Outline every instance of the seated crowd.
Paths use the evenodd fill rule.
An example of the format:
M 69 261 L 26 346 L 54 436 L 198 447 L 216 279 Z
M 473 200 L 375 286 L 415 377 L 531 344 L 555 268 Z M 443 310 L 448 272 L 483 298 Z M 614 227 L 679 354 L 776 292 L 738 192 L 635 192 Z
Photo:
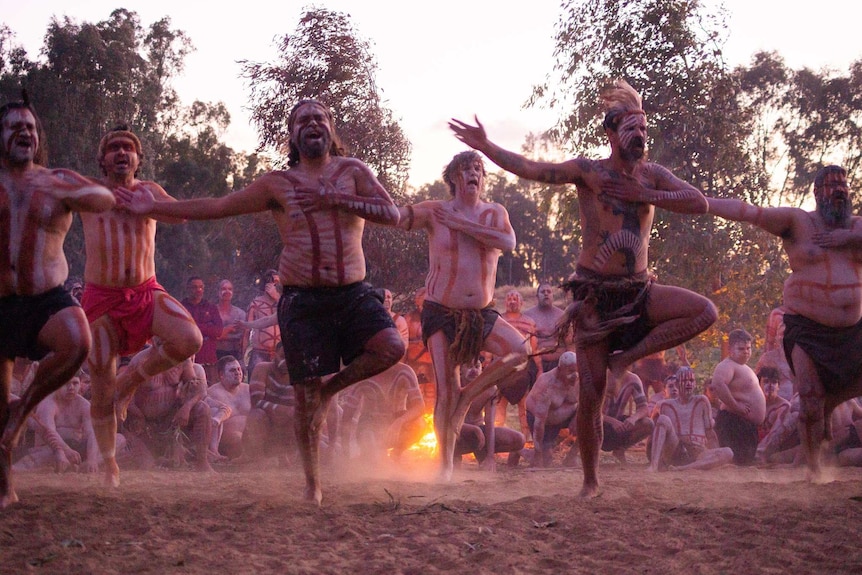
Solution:
M 215 337 L 218 360 L 207 369 L 193 358 L 147 380 L 133 395 L 118 433 L 117 454 L 125 467 L 144 469 L 159 467 L 213 471 L 213 465 L 257 463 L 274 458 L 280 467 L 296 463 L 297 447 L 294 431 L 294 395 L 274 319 L 278 283 L 269 270 L 263 290 L 244 311 L 231 303 L 234 288 L 228 279 L 219 283 L 221 335 Z M 608 373 L 603 408 L 602 449 L 620 465 L 628 464 L 627 451 L 643 452 L 647 471 L 707 470 L 727 465 L 803 464 L 799 430 L 799 396 L 792 393 L 792 374 L 779 347 L 771 343 L 753 369 L 749 365 L 754 337 L 741 328 L 727 334 L 727 352 L 701 386 L 684 348 L 676 348 L 676 361 L 666 361 L 665 354 L 645 358 L 621 373 Z M 578 460 L 576 423 L 580 390 L 577 358 L 571 336 L 559 343 L 555 331 L 561 310 L 553 302 L 553 288 L 545 283 L 536 290 L 538 305 L 522 312 L 523 298 L 516 289 L 506 295 L 506 316 L 523 334 L 535 356 L 529 367 L 502 380 L 472 401 L 455 443 L 456 464 L 464 457 L 474 458 L 481 470 L 495 470 L 499 457 L 509 467 L 574 466 Z M 324 422 L 321 447 L 324 461 L 398 462 L 405 452 L 433 432 L 434 380 L 416 346 L 415 318 L 422 306 L 421 290 L 415 297 L 417 310 L 403 316 L 392 310 L 393 294 L 385 290 L 386 305 L 406 343 L 406 357 L 385 372 L 343 390 L 331 404 Z M 13 455 L 15 471 L 39 470 L 96 472 L 102 463 L 91 421 L 89 379 L 86 366 L 66 384 L 43 401 L 29 418 L 24 438 Z M 857 397 L 838 406 L 833 413 L 827 451 L 836 465 L 862 466 L 862 404 Z M 19 397 L 33 378 L 35 363 L 21 358 L 14 365 L 11 394 Z M 492 359 L 486 355 L 461 367 L 461 385 L 469 385 Z M 128 368 L 129 358 L 124 358 L 119 373 Z

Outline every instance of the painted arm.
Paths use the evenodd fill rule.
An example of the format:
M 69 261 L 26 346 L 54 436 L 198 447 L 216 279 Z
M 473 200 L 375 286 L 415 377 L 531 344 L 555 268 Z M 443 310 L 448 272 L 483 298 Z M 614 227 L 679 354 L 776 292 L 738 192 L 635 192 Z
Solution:
M 451 229 L 468 235 L 485 246 L 503 251 L 512 251 L 516 244 L 515 233 L 510 223 L 507 211 L 500 204 L 489 204 L 489 209 L 494 210 L 500 221 L 498 226 L 487 225 L 467 219 L 451 209 L 441 204 L 434 208 L 434 217 L 437 222 Z
M 710 214 L 726 219 L 753 224 L 777 236 L 784 236 L 788 234 L 798 213 L 805 213 L 796 208 L 776 207 L 761 208 L 737 199 L 726 199 L 709 197 L 707 200 Z
M 487 137 L 484 127 L 474 115 L 476 127 L 456 119 L 451 119 L 448 126 L 455 132 L 455 137 L 470 147 L 481 152 L 501 168 L 523 178 L 550 184 L 556 184 L 577 183 L 581 181 L 584 170 L 592 162 L 584 159 L 577 159 L 559 163 L 536 162 L 510 151 L 504 149 L 491 142 Z
M 399 220 L 398 210 L 391 198 L 384 188 L 366 165 L 357 159 L 347 159 L 353 170 L 353 180 L 356 192 L 355 194 L 337 190 L 333 182 L 323 178 L 319 179 L 320 185 L 319 190 L 300 189 L 296 191 L 298 203 L 304 211 L 309 211 L 334 208 L 357 216 L 372 222 L 383 225 L 397 225 Z
M 157 201 L 149 188 L 140 186 L 134 190 L 117 189 L 118 202 L 132 212 L 140 215 L 163 216 L 195 220 L 218 219 L 237 215 L 260 212 L 272 209 L 275 204 L 274 195 L 275 191 L 285 189 L 284 178 L 272 173 L 263 175 L 243 189 L 218 198 L 200 198 L 172 201 Z
M 177 200 L 171 196 L 159 185 L 154 182 L 142 182 L 141 185 L 147 187 L 156 201 L 167 202 L 176 202 Z M 160 222 L 171 224 L 178 224 L 185 223 L 187 219 L 177 217 L 158 215 L 154 215 L 152 218 Z
M 69 210 L 83 212 L 102 212 L 113 208 L 116 204 L 116 200 L 112 191 L 97 181 L 83 176 L 71 170 L 63 169 L 50 170 L 50 176 L 44 182 L 40 177 L 36 187 L 40 188 L 46 186 L 59 196 Z
M 58 408 L 55 402 L 41 404 L 34 413 L 34 419 L 37 425 L 37 432 L 46 444 L 53 450 L 55 462 L 58 471 L 64 471 L 73 465 L 77 465 L 81 463 L 81 459 L 80 454 L 69 446 L 57 431 L 55 422 L 56 412 Z
M 847 229 L 842 228 L 816 232 L 812 236 L 812 241 L 819 246 L 825 248 L 837 248 L 858 249 L 862 248 L 862 226 L 858 225 L 862 221 L 858 218 L 853 218 L 851 228 Z
M 253 320 L 245 321 L 238 321 L 239 325 L 246 329 L 254 329 L 258 330 L 273 326 L 278 323 L 278 318 L 277 314 L 269 314 Z M 253 313 L 249 310 L 249 317 Z
M 691 214 L 702 214 L 707 212 L 707 200 L 700 191 L 686 182 L 678 178 L 665 168 L 656 164 L 650 164 L 647 169 L 650 181 L 654 187 L 647 187 L 637 178 L 611 171 L 602 177 L 602 192 L 612 197 L 629 202 L 638 202 L 647 203 L 672 212 Z

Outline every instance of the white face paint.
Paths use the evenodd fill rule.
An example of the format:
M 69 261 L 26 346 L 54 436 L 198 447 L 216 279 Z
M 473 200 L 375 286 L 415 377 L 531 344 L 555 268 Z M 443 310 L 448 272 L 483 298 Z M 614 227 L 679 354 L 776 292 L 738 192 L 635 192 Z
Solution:
M 620 152 L 626 159 L 640 159 L 644 155 L 646 148 L 647 126 L 645 116 L 639 113 L 629 113 L 622 118 L 617 127 L 617 137 L 619 138 Z

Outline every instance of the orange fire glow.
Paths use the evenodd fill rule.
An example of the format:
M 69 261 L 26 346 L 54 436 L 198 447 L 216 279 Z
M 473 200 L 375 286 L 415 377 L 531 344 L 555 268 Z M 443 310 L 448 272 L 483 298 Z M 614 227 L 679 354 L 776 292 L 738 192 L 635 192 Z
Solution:
M 408 449 L 408 452 L 418 456 L 433 457 L 437 452 L 437 440 L 434 432 L 433 419 L 433 413 L 427 413 L 423 415 L 427 427 L 430 431 L 423 436 L 420 440 Z

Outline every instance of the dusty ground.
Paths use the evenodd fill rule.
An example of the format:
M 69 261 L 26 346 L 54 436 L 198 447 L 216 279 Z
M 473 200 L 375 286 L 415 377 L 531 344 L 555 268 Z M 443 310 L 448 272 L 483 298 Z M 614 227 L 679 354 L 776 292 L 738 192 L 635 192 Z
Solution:
M 324 470 L 324 506 L 319 510 L 300 499 L 302 477 L 298 470 L 222 468 L 219 473 L 205 475 L 182 471 L 125 471 L 120 490 L 105 490 L 92 475 L 16 474 L 21 502 L 0 513 L 0 573 L 427 573 L 446 572 L 496 574 L 549 572 L 642 573 L 862 573 L 862 469 L 835 469 L 834 480 L 821 486 L 807 483 L 800 469 L 723 468 L 718 471 L 650 474 L 636 452 L 633 463 L 622 468 L 610 459 L 602 460 L 602 497 L 587 501 L 576 498 L 582 477 L 580 469 L 534 471 L 524 467 L 485 475 L 473 464 L 464 464 L 450 485 L 432 482 L 433 470 L 421 461 L 412 461 L 409 475 L 403 467 L 370 473 L 356 470 Z

